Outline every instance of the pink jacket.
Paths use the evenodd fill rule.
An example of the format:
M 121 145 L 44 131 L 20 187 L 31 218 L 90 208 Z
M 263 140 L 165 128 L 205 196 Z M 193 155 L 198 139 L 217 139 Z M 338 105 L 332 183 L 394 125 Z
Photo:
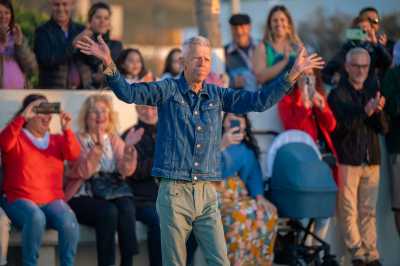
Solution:
M 80 143 L 81 149 L 80 158 L 70 163 L 66 170 L 66 178 L 64 186 L 65 198 L 66 201 L 70 200 L 75 194 L 79 189 L 84 182 L 92 177 L 95 173 L 100 161 L 102 153 L 97 153 L 94 149 L 90 149 L 83 145 L 84 135 L 78 134 L 78 139 Z M 114 153 L 116 157 L 117 165 L 118 172 L 124 177 L 131 176 L 135 172 L 136 168 L 137 162 L 136 158 L 128 161 L 123 158 L 125 143 L 118 135 L 111 135 L 111 145 Z

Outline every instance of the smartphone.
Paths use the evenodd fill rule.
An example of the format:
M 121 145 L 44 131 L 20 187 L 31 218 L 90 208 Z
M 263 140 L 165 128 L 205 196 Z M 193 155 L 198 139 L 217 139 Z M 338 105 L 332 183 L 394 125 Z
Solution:
M 367 39 L 367 33 L 361 29 L 357 28 L 351 28 L 346 30 L 345 35 L 347 40 L 364 41 Z
M 57 114 L 61 112 L 61 103 L 59 102 L 42 102 L 37 106 L 33 108 L 33 110 L 35 113 L 42 114 Z
M 232 119 L 230 122 L 230 128 L 232 128 L 236 127 L 240 128 L 240 120 L 236 119 Z M 234 130 L 233 134 L 237 134 L 240 133 L 240 129 L 239 129 L 235 131 Z

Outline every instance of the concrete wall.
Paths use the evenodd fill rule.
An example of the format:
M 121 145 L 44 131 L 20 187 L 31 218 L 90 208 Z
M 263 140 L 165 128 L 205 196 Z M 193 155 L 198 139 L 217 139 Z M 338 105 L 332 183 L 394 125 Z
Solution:
M 57 101 L 61 102 L 62 108 L 63 110 L 72 114 L 73 118 L 73 125 L 74 129 L 77 129 L 76 119 L 78 116 L 79 110 L 83 102 L 89 95 L 98 93 L 110 95 L 112 97 L 115 110 L 118 111 L 120 124 L 119 131 L 121 132 L 136 123 L 137 119 L 136 113 L 134 105 L 125 103 L 117 99 L 111 91 L 90 91 L 78 90 L 73 92 L 66 90 L 0 90 L 0 127 L 2 129 L 20 107 L 25 96 L 32 93 L 39 93 L 45 95 L 49 101 Z M 54 114 L 51 124 L 51 128 L 52 132 L 59 132 L 60 128 L 58 116 Z

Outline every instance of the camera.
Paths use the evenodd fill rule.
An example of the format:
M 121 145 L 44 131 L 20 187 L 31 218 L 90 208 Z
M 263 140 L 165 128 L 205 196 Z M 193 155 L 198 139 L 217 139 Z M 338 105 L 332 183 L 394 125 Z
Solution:
M 61 103 L 59 102 L 43 102 L 39 104 L 40 105 L 34 107 L 33 110 L 35 113 L 42 114 L 57 114 L 61 112 Z

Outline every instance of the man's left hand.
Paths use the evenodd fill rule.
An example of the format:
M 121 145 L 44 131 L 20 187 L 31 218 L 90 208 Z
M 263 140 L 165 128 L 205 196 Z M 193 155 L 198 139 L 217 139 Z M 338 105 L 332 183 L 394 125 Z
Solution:
M 323 68 L 323 67 L 325 63 L 323 59 L 315 53 L 314 53 L 309 56 L 306 55 L 306 48 L 302 47 L 299 52 L 297 56 L 296 60 L 292 68 L 289 73 L 288 77 L 289 81 L 293 84 L 299 77 L 304 71 L 310 70 L 315 68 L 319 69 Z

